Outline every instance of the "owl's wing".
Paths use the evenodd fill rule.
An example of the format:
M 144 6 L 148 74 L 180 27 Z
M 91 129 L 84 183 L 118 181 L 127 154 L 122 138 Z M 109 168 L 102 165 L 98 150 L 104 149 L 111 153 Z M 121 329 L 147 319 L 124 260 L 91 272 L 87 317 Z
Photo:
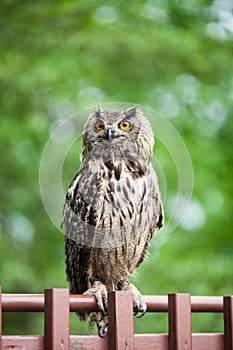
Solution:
M 87 273 L 89 265 L 90 248 L 77 245 L 75 241 L 66 237 L 65 242 L 65 255 L 66 271 L 67 279 L 69 283 L 70 287 L 70 292 L 73 294 L 81 294 L 85 292 L 88 288 L 88 282 Z
M 148 215 L 149 226 L 148 229 L 147 237 L 145 237 L 145 243 L 144 248 L 138 261 L 136 267 L 138 267 L 144 259 L 147 253 L 149 247 L 150 241 L 153 236 L 155 231 L 161 229 L 163 225 L 164 217 L 163 207 L 157 178 L 156 173 L 151 165 L 149 174 L 146 178 L 146 183 L 149 190 L 145 196 L 145 201 L 149 206 L 144 205 L 144 212 L 145 210 L 144 216 Z M 143 217 L 143 212 L 142 215 Z
M 84 293 L 88 288 L 88 272 L 90 261 L 91 244 L 86 244 L 83 235 L 83 229 L 85 217 L 85 212 L 87 208 L 86 204 L 82 197 L 82 190 L 85 186 L 89 186 L 87 179 L 88 168 L 83 167 L 73 180 L 68 190 L 64 207 L 62 224 L 65 224 L 65 252 L 66 274 L 70 287 L 71 293 L 78 294 Z
M 158 180 L 154 169 L 151 167 L 150 177 L 151 179 L 151 194 L 152 200 L 153 216 L 152 218 L 150 231 L 152 235 L 156 229 L 161 229 L 163 225 L 164 217 L 163 206 L 162 204 L 160 192 L 158 184 Z
M 63 218 L 62 222 L 65 226 L 65 237 L 66 273 L 70 286 L 71 293 L 79 294 L 84 292 L 90 288 L 90 267 L 91 263 L 90 258 L 91 253 L 94 248 L 110 248 L 115 245 L 109 240 L 110 224 L 110 217 L 112 213 L 112 207 L 111 194 L 107 192 L 108 177 L 107 168 L 101 161 L 96 160 L 92 160 L 84 164 L 84 165 L 72 182 L 68 190 L 64 207 Z

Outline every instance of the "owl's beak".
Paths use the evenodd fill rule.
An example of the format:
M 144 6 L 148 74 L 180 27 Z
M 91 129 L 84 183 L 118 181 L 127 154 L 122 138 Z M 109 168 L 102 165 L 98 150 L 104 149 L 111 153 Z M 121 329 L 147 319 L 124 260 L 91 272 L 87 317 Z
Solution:
M 109 141 L 110 141 L 114 138 L 114 134 L 111 129 L 107 129 L 105 136 L 105 139 Z

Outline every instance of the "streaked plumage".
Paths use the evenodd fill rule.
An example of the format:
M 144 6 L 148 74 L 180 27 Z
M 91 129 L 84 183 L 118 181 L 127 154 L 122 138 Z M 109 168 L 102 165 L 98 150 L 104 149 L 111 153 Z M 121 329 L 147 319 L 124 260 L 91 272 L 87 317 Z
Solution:
M 129 278 L 143 260 L 147 252 L 150 240 L 155 230 L 161 228 L 163 223 L 163 212 L 157 178 L 151 163 L 154 141 L 153 133 L 148 121 L 138 106 L 126 110 L 116 111 L 104 111 L 98 106 L 86 122 L 83 133 L 83 145 L 81 155 L 83 166 L 70 185 L 64 207 L 63 223 L 65 224 L 66 238 L 65 248 L 66 258 L 66 271 L 71 293 L 90 293 L 96 296 L 100 312 L 94 313 L 93 318 L 96 322 L 101 336 L 106 335 L 107 315 L 104 310 L 107 306 L 106 293 L 110 290 L 132 290 L 134 297 L 134 306 L 143 313 L 146 311 L 146 306 L 140 294 L 134 286 L 129 283 Z M 79 315 L 81 319 L 87 319 L 86 315 Z

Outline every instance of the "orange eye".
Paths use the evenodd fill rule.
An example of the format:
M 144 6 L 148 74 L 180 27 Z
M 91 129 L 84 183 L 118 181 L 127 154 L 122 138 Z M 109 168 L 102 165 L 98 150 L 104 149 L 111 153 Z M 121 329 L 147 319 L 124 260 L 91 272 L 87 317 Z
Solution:
M 95 126 L 96 130 L 99 131 L 103 130 L 105 127 L 104 123 L 102 121 L 98 121 Z
M 118 126 L 121 130 L 126 131 L 130 129 L 131 125 L 132 124 L 128 121 L 124 121 L 126 120 L 122 121 L 121 121 Z

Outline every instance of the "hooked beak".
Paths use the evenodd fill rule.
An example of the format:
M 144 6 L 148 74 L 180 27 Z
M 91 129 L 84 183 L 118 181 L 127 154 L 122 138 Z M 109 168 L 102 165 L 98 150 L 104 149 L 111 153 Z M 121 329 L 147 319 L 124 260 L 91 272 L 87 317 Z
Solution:
M 114 134 L 111 129 L 107 129 L 105 136 L 105 139 L 109 141 L 110 141 L 115 137 Z

